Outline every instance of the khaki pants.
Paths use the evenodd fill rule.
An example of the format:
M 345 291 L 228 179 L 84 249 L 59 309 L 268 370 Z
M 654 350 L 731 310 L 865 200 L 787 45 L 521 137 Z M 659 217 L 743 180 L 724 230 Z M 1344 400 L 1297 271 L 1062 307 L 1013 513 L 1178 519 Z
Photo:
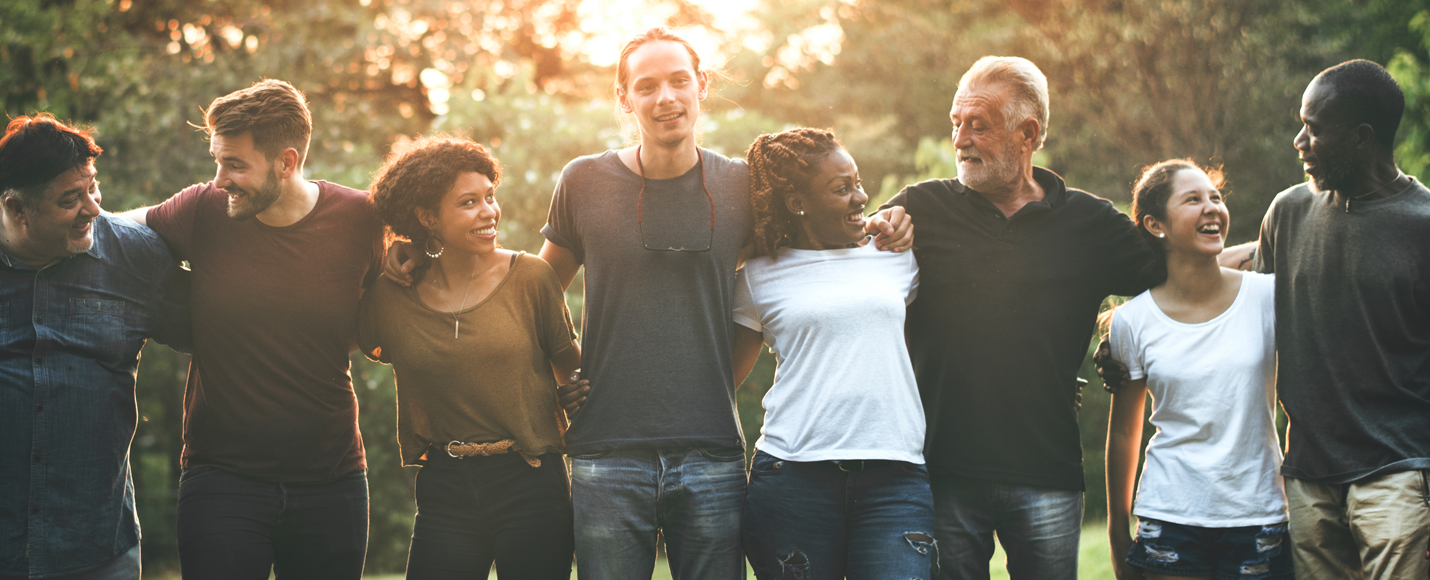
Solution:
M 1426 558 L 1430 543 L 1430 477 L 1427 471 L 1406 471 L 1387 474 L 1353 484 L 1327 484 L 1287 477 L 1285 483 L 1290 515 L 1290 527 L 1295 573 L 1299 580 L 1344 580 L 1425 580 L 1430 577 L 1430 565 Z

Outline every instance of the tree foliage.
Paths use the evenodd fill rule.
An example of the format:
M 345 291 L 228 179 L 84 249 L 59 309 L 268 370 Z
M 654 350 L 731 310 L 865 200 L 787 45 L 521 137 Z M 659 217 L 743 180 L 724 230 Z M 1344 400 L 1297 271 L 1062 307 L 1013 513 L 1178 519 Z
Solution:
M 1272 195 L 1301 179 L 1291 143 L 1301 91 L 1318 70 L 1353 57 L 1385 63 L 1408 95 L 1396 153 L 1405 171 L 1426 178 L 1430 166 L 1430 7 L 1400 0 L 763 0 L 755 29 L 714 30 L 727 76 L 704 106 L 702 145 L 739 157 L 756 135 L 799 125 L 833 128 L 855 157 L 876 204 L 910 181 L 955 175 L 947 112 L 960 75 L 979 57 L 995 53 L 1033 59 L 1049 77 L 1052 109 L 1049 141 L 1035 161 L 1065 175 L 1071 184 L 1123 202 L 1138 167 L 1172 156 L 1225 165 L 1233 190 L 1233 239 L 1250 240 Z M 434 131 L 461 133 L 487 145 L 504 164 L 502 244 L 514 249 L 537 252 L 554 181 L 569 159 L 628 143 L 630 131 L 613 113 L 609 67 L 597 66 L 585 52 L 584 0 L 12 0 L 0 3 L 0 102 L 11 117 L 37 110 L 97 127 L 105 153 L 97 162 L 109 210 L 156 203 L 184 186 L 213 175 L 204 135 L 194 127 L 213 98 L 265 78 L 288 79 L 307 94 L 314 117 L 314 135 L 306 170 L 309 176 L 363 188 L 394 143 Z M 163 570 L 176 564 L 174 514 L 186 357 L 152 345 L 145 349 L 138 392 L 141 421 L 132 456 L 144 531 L 146 569 Z M 369 571 L 401 571 L 412 519 L 412 469 L 400 467 L 395 442 L 395 392 L 390 368 L 354 356 L 353 373 L 369 461 L 372 505 Z M 1107 404 L 1094 379 L 1082 411 L 1092 518 L 1100 515 L 1101 452 Z M 767 354 L 738 395 L 743 427 L 753 443 L 761 423 L 760 399 L 770 384 L 774 364 Z M 713 17 L 694 0 L 642 0 L 632 17 L 657 9 L 672 24 L 712 27 Z M 568 299 L 579 317 L 580 279 Z

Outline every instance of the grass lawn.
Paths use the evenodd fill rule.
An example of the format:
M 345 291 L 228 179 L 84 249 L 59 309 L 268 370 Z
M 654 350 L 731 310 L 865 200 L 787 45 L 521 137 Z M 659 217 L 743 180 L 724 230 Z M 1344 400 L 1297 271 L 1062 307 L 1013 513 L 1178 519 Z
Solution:
M 1079 565 L 1079 580 L 1112 580 L 1114 577 L 1109 556 L 1105 526 L 1101 524 L 1093 524 L 1083 528 L 1080 544 Z M 1006 580 L 1008 576 L 1005 567 L 1006 556 L 1000 546 L 996 550 L 991 562 L 991 580 Z M 653 580 L 669 580 L 671 577 L 668 566 L 663 558 L 657 563 Z M 403 580 L 403 574 L 366 575 L 363 580 Z M 177 574 L 172 576 L 162 576 L 150 577 L 156 580 L 179 580 Z M 492 580 L 496 580 L 497 576 L 494 570 L 488 577 Z M 747 578 L 753 578 L 753 574 L 747 574 Z

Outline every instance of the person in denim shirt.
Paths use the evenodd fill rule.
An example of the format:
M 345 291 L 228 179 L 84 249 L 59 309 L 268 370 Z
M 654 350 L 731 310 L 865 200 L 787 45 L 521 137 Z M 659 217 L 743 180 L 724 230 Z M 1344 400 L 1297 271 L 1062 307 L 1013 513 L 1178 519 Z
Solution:
M 0 144 L 0 351 L 0 485 L 0 578 L 127 579 L 140 576 L 139 537 L 127 452 L 136 428 L 135 380 L 140 349 L 149 337 L 183 349 L 190 339 L 186 275 L 154 231 L 102 212 L 93 159 L 102 152 L 85 130 L 71 128 L 47 115 L 14 118 Z

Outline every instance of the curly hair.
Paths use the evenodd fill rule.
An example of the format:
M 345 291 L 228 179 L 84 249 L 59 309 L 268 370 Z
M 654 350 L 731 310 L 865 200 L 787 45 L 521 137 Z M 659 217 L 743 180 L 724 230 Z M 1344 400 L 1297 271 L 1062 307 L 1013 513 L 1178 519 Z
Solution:
M 766 134 L 758 136 L 745 155 L 750 169 L 751 199 L 754 221 L 754 256 L 774 256 L 778 248 L 791 243 L 795 229 L 793 216 L 786 206 L 785 199 L 790 194 L 807 191 L 821 161 L 829 154 L 843 147 L 831 132 L 813 128 L 798 128 L 775 134 Z
M 500 182 L 501 170 L 499 162 L 481 145 L 469 139 L 445 135 L 438 135 L 419 139 L 389 154 L 383 166 L 376 172 L 370 191 L 370 200 L 376 212 L 386 225 L 388 245 L 395 239 L 405 239 L 422 248 L 430 237 L 429 230 L 421 224 L 414 208 L 422 207 L 436 213 L 441 199 L 453 186 L 460 174 L 467 172 L 477 172 L 489 178 L 494 186 Z
M 1164 223 L 1167 219 L 1167 205 L 1172 193 L 1172 182 L 1179 171 L 1188 169 L 1201 171 L 1208 176 L 1213 186 L 1219 189 L 1225 185 L 1225 178 L 1219 167 L 1204 167 L 1189 159 L 1172 159 L 1159 162 L 1144 168 L 1132 191 L 1133 196 L 1132 211 L 1135 224 L 1144 241 L 1153 253 L 1156 273 L 1154 286 L 1163 283 L 1167 277 L 1166 262 L 1166 251 L 1161 240 L 1145 228 L 1145 217 L 1149 216 Z

